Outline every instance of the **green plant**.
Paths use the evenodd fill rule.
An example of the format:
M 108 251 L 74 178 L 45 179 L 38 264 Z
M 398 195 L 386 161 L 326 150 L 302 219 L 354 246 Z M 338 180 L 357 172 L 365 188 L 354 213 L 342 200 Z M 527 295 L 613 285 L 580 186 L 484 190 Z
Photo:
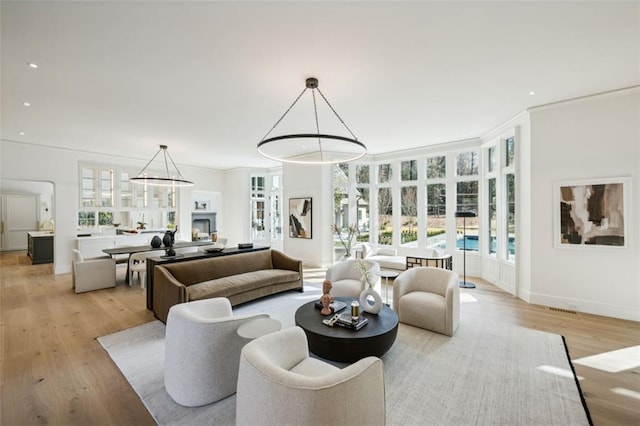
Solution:
M 371 273 L 368 263 L 361 259 L 356 262 L 355 267 L 357 267 L 360 271 L 361 272 L 364 279 L 369 286 L 371 288 L 375 287 L 372 281 Z

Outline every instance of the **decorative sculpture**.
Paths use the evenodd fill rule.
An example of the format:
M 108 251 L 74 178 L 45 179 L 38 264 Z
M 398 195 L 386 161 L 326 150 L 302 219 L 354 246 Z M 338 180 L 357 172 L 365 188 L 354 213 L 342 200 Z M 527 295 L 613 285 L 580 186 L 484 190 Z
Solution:
M 328 280 L 323 281 L 323 294 L 320 298 L 320 303 L 322 304 L 321 315 L 328 315 L 332 313 L 330 306 L 330 304 L 334 301 L 334 297 L 330 293 L 332 287 L 332 283 Z
M 173 249 L 173 245 L 175 241 L 174 239 L 177 228 L 173 231 L 168 230 L 166 231 L 162 241 L 166 249 L 166 256 L 175 256 L 176 254 L 175 250 Z

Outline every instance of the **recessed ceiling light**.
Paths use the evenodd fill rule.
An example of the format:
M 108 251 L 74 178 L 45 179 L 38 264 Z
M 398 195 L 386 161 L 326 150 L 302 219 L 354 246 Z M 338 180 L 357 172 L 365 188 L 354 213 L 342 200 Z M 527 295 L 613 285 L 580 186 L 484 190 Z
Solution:
M 37 69 L 38 67 L 38 65 L 34 63 L 28 63 L 28 65 L 30 68 Z
M 534 95 L 537 93 L 535 91 L 531 91 L 530 90 L 529 95 Z
M 32 105 L 28 102 L 23 102 L 23 105 L 27 107 L 28 107 Z
M 20 135 L 25 135 L 25 132 L 21 132 L 23 131 L 19 132 Z

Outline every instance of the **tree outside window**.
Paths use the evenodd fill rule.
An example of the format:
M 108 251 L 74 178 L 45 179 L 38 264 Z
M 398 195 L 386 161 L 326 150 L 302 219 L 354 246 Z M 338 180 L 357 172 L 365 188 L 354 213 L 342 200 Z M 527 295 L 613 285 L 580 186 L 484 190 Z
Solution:
M 391 188 L 378 188 L 378 224 L 379 228 L 378 233 L 378 243 L 382 245 L 391 245 L 393 240 L 393 202 Z
M 408 243 L 412 243 L 418 240 L 417 227 L 417 186 L 405 186 L 401 188 L 401 223 L 402 227 L 400 236 L 401 240 L 400 243 L 404 245 Z M 415 242 L 412 246 L 416 246 Z
M 356 168 L 356 183 L 361 184 L 369 184 L 370 182 L 369 165 L 357 165 Z
M 414 181 L 418 179 L 417 160 L 410 160 L 406 161 L 401 161 L 401 181 Z
M 457 154 L 456 159 L 456 176 L 473 176 L 478 174 L 478 155 L 477 151 L 470 151 Z
M 378 182 L 381 183 L 386 183 L 391 181 L 392 177 L 392 171 L 391 164 L 380 164 L 378 168 Z
M 366 242 L 370 241 L 370 193 L 369 188 L 358 187 L 356 189 L 357 193 L 356 197 L 357 217 L 357 221 L 359 233 L 356 240 Z
M 426 168 L 426 175 L 427 179 L 446 178 L 446 156 L 427 157 Z

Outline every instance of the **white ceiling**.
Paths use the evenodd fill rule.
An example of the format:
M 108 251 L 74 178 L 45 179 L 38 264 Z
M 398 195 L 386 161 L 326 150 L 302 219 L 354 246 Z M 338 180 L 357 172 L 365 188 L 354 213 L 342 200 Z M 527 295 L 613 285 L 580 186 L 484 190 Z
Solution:
M 257 154 L 255 147 L 304 87 L 305 77 L 318 77 L 321 90 L 358 138 L 375 154 L 478 137 L 529 107 L 640 84 L 640 3 L 636 1 L 617 2 L 495 2 L 363 1 L 339 2 L 299 1 L 279 2 L 161 1 L 61 2 L 3 1 L 1 5 L 2 139 L 120 155 L 148 161 L 163 143 L 178 164 L 225 169 L 237 167 L 270 167 L 278 164 Z M 274 133 L 314 130 L 310 102 L 296 106 L 309 117 L 296 116 Z M 321 130 L 333 130 L 333 121 L 320 117 Z M 28 68 L 29 61 L 39 64 L 37 69 Z

